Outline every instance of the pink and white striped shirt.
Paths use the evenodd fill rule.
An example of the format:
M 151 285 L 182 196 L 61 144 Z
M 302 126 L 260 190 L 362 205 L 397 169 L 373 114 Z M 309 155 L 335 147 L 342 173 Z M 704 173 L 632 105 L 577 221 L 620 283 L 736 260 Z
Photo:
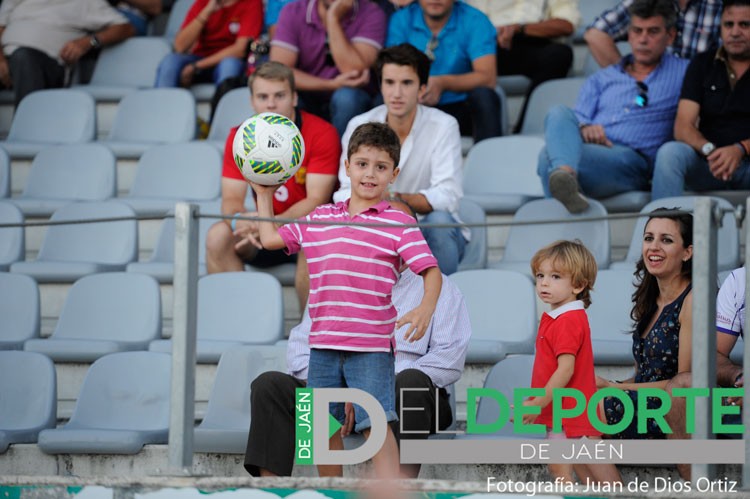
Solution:
M 402 224 L 415 224 L 415 219 L 399 210 L 394 209 L 384 201 L 353 217 L 348 216 L 348 201 L 320 206 L 302 219 L 311 221 L 376 223 L 392 225 L 388 227 L 372 227 L 329 225 L 314 225 L 294 223 L 281 227 L 279 231 L 289 253 L 295 253 L 302 249 L 307 259 L 310 277 L 310 292 L 308 305 L 313 322 L 309 338 L 311 348 L 367 352 L 389 352 L 394 342 L 393 335 L 398 314 L 391 300 L 392 289 L 398 278 L 398 270 L 403 260 L 414 273 L 418 274 L 430 267 L 437 267 L 437 262 L 418 228 L 407 228 Z

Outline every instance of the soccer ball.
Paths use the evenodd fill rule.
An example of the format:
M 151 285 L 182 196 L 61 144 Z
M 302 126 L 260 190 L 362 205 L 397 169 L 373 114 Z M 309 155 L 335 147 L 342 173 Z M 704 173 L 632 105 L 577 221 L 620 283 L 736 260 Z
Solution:
M 305 152 L 304 142 L 301 133 L 293 121 L 283 116 L 273 113 L 260 113 L 246 120 L 238 129 L 233 140 L 233 156 L 236 164 L 245 179 L 263 185 L 283 184 L 296 173 L 303 161 Z

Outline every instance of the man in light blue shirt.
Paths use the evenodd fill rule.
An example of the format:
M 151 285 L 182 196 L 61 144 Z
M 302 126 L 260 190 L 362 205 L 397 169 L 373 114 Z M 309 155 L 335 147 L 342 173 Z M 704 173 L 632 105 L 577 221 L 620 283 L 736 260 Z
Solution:
M 500 120 L 500 100 L 494 90 L 496 82 L 496 31 L 486 14 L 458 0 L 419 0 L 394 13 L 389 23 L 386 46 L 408 43 L 423 51 L 432 62 L 427 88 L 420 100 L 421 104 L 435 106 L 453 116 L 458 120 L 462 135 L 473 135 L 476 142 L 487 138 L 501 135 Z
M 628 37 L 633 52 L 618 63 L 603 69 L 588 78 L 581 89 L 575 110 L 562 106 L 552 107 L 545 120 L 546 147 L 540 152 L 538 168 L 545 194 L 561 201 L 571 213 L 580 213 L 589 206 L 584 194 L 596 198 L 604 198 L 628 191 L 649 191 L 657 148 L 672 138 L 673 126 L 680 90 L 688 61 L 665 53 L 676 35 L 676 16 L 670 0 L 636 0 L 630 8 L 631 18 Z

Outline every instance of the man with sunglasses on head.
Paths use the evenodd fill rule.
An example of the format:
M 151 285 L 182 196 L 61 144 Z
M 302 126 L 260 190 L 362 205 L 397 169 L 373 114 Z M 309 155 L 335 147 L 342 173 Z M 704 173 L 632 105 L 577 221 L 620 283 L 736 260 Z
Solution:
M 603 198 L 630 191 L 649 191 L 654 157 L 659 146 L 672 138 L 672 130 L 680 90 L 688 61 L 666 52 L 676 36 L 676 16 L 670 0 L 636 0 L 630 8 L 631 18 L 628 39 L 633 51 L 619 62 L 593 74 L 583 84 L 574 110 L 564 106 L 552 107 L 545 120 L 545 147 L 539 155 L 538 170 L 546 196 L 558 199 L 571 213 L 580 213 L 589 206 L 586 197 Z
M 379 6 L 369 0 L 298 0 L 282 7 L 271 43 L 270 60 L 279 62 L 293 68 L 301 108 L 329 120 L 341 136 L 351 118 L 371 108 L 376 87 L 370 84 L 370 75 L 369 71 L 384 43 L 386 30 L 386 15 Z
M 717 50 L 698 55 L 691 61 L 685 77 L 674 127 L 675 142 L 669 142 L 660 148 L 656 157 L 652 193 L 652 199 L 681 195 L 685 189 L 696 191 L 750 189 L 750 0 L 725 0 L 721 20 L 721 34 L 722 46 Z

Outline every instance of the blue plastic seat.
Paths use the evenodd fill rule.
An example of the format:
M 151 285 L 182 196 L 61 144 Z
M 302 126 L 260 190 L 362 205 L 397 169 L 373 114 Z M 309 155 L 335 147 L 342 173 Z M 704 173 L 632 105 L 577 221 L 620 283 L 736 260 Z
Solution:
M 27 216 L 49 217 L 54 211 L 71 202 L 78 201 L 102 201 L 116 197 L 116 160 L 111 151 L 103 145 L 95 143 L 75 144 L 49 147 L 39 152 L 32 162 L 31 169 L 23 192 L 20 197 L 12 199 Z
M 36 442 L 39 432 L 48 428 L 54 428 L 56 423 L 57 396 L 56 385 L 56 373 L 53 362 L 47 357 L 39 354 L 19 351 L 0 351 L 0 453 L 6 452 L 11 444 Z
M 221 99 L 216 107 L 207 139 L 207 141 L 218 147 L 223 152 L 227 138 L 232 128 L 238 126 L 255 113 L 250 102 L 250 93 L 248 87 L 244 87 L 234 89 L 226 93 Z
M 96 131 L 96 116 L 94 99 L 84 91 L 69 89 L 39 90 L 29 94 L 21 102 L 15 112 L 7 139 L 0 144 L 8 153 L 12 159 L 30 159 L 43 149 L 51 145 L 89 142 L 94 140 Z
M 14 227 L 0 228 L 0 271 L 8 271 L 12 263 L 24 261 L 25 255 L 25 230 L 23 226 Z M 23 214 L 17 206 L 8 200 L 4 200 L 0 202 L 0 224 L 23 224 L 25 219 Z
M 487 139 L 473 146 L 470 150 L 465 163 L 463 183 L 464 199 L 479 204 L 487 214 L 508 214 L 513 213 L 526 202 L 544 196 L 540 180 L 536 173 L 537 158 L 545 142 L 539 137 L 514 135 Z
M 0 198 L 5 198 L 10 197 L 11 193 L 10 164 L 10 159 L 7 153 L 4 149 L 0 148 Z
M 610 262 L 610 231 L 609 222 L 606 218 L 607 212 L 603 205 L 595 200 L 589 198 L 589 207 L 581 214 L 571 214 L 557 199 L 538 199 L 525 204 L 514 214 L 513 221 L 519 223 L 510 227 L 502 259 L 488 265 L 493 268 L 512 269 L 531 277 L 530 261 L 535 252 L 548 244 L 561 239 L 571 240 L 578 239 L 589 249 L 595 258 L 599 269 L 609 268 Z M 562 222 L 525 225 L 521 222 L 537 222 L 545 220 L 563 220 Z M 587 217 L 600 219 L 586 221 Z
M 281 285 L 273 276 L 259 272 L 228 272 L 208 275 L 199 279 L 198 287 L 197 334 L 197 361 L 203 363 L 216 363 L 224 352 L 246 344 L 272 345 L 283 338 L 283 298 Z M 159 352 L 170 352 L 172 348 L 171 340 L 155 340 L 149 345 L 149 350 Z
M 196 106 L 194 97 L 188 90 L 177 88 L 156 88 L 138 90 L 123 97 L 118 106 L 109 136 L 101 142 L 111 148 L 118 159 L 123 158 L 137 159 L 149 148 L 160 144 L 190 142 L 195 136 L 196 126 Z
M 633 270 L 609 270 L 605 269 L 598 272 L 593 290 L 591 294 L 592 303 L 587 310 L 589 320 L 595 364 L 632 366 L 634 362 L 632 351 L 634 323 L 630 317 L 630 313 L 633 305 L 631 296 L 635 292 Z
M 133 218 L 129 220 L 57 225 L 49 226 L 46 232 L 36 260 L 29 262 L 19 262 L 11 265 L 11 272 L 28 274 L 40 282 L 72 282 L 85 275 L 103 272 L 123 271 L 128 263 L 136 260 L 138 245 L 137 222 L 134 218 L 135 214 L 129 206 L 117 201 L 105 201 L 103 202 L 71 203 L 57 210 L 51 217 L 51 221 L 100 220 L 110 218 Z
M 88 275 L 75 282 L 68 293 L 56 326 L 51 336 L 44 339 L 30 339 L 25 342 L 24 349 L 45 354 L 59 362 L 91 362 L 109 353 L 137 350 L 147 350 L 149 343 L 161 336 L 161 303 L 159 286 L 155 279 L 146 275 L 121 272 Z
M 548 80 L 536 87 L 530 95 L 526 114 L 521 131 L 521 135 L 543 135 L 545 118 L 550 108 L 556 105 L 566 105 L 573 108 L 577 100 L 580 89 L 585 79 L 576 77 L 574 78 L 568 78 Z
M 0 303 L 0 350 L 21 350 L 25 341 L 30 339 L 39 337 L 40 325 L 40 296 L 37 282 L 25 275 L 0 272 L 0 294 L 3 298 Z
M 175 207 L 176 202 L 205 202 L 220 198 L 221 188 L 222 156 L 215 148 L 203 141 L 155 146 L 147 150 L 139 159 L 132 187 L 127 197 L 122 200 L 132 207 L 136 214 L 146 216 L 155 216 L 164 215 Z
M 164 38 L 171 45 L 183 22 L 189 9 L 193 3 L 193 0 L 177 0 L 172 4 L 166 26 Z
M 478 226 L 476 227 L 470 227 L 471 238 L 465 248 L 464 254 L 459 264 L 458 270 L 464 270 L 481 269 L 486 267 L 488 258 L 487 239 L 487 226 Z M 463 223 L 470 224 L 484 224 L 486 220 L 485 212 L 479 204 L 464 198 L 459 201 L 459 215 Z
M 579 0 L 579 9 L 581 16 L 581 21 L 576 30 L 573 37 L 573 41 L 576 43 L 585 43 L 583 36 L 587 27 L 604 11 L 611 8 L 618 3 L 618 0 Z
M 168 439 L 171 366 L 171 357 L 165 354 L 150 352 L 125 352 L 104 356 L 92 364 L 85 377 L 72 415 L 68 423 L 60 428 L 45 430 L 39 434 L 38 445 L 43 452 L 50 454 L 136 454 L 147 444 L 166 444 Z
M 533 353 L 537 321 L 536 302 L 534 287 L 529 278 L 517 272 L 504 270 L 482 269 L 456 272 L 449 277 L 463 293 L 471 321 L 472 333 L 466 356 L 466 363 L 495 363 L 510 354 L 521 353 Z

